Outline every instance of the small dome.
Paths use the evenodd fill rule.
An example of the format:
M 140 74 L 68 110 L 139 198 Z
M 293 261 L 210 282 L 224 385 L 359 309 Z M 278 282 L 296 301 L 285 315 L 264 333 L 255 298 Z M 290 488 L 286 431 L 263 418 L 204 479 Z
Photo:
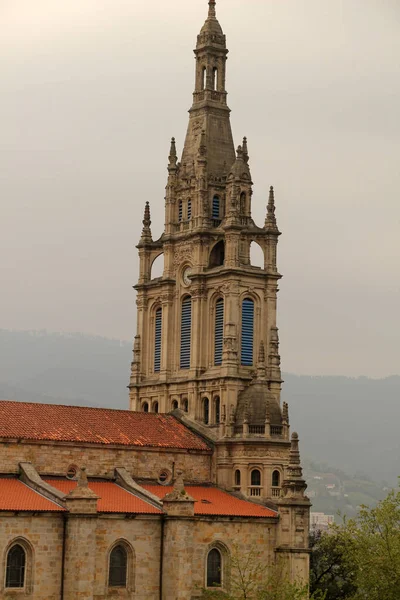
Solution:
M 270 421 L 271 425 L 282 425 L 282 413 L 277 399 L 270 391 L 265 382 L 256 381 L 239 394 L 236 412 L 236 425 L 242 425 L 246 417 L 250 425 L 264 425 L 266 420 L 267 404 L 269 400 L 269 407 Z
M 203 33 L 210 33 L 214 34 L 223 35 L 223 31 L 219 22 L 215 17 L 208 17 L 203 26 L 200 32 L 200 36 Z

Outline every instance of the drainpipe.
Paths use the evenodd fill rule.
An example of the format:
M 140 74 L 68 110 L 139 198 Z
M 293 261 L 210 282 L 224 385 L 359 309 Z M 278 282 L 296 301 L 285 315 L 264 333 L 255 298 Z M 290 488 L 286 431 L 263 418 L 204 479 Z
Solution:
M 67 515 L 63 514 L 63 526 L 62 549 L 61 573 L 60 600 L 64 600 L 64 582 L 65 566 L 66 544 L 66 531 L 67 519 Z

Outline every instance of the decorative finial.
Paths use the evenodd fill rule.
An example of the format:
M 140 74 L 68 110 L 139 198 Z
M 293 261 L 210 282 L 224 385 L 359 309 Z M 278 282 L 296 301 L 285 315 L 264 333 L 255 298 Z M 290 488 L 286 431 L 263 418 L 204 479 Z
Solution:
M 208 5 L 209 3 L 209 7 L 208 16 L 210 18 L 215 18 L 216 16 L 216 0 L 209 0 Z
M 173 136 L 171 139 L 170 151 L 169 156 L 168 171 L 170 172 L 176 170 L 177 166 L 177 157 L 175 139 Z
M 145 228 L 149 228 L 151 224 L 150 215 L 150 208 L 149 201 L 146 201 L 144 213 L 143 225 Z
M 265 226 L 271 228 L 276 228 L 277 222 L 276 224 L 275 209 L 274 189 L 272 185 L 270 188 L 269 194 L 269 198 L 267 208 L 267 214 L 265 222 Z
M 146 201 L 144 212 L 143 225 L 141 240 L 144 241 L 150 241 L 152 240 L 151 233 L 150 224 L 151 226 L 150 211 L 150 206 L 148 201 Z
M 249 159 L 247 142 L 247 138 L 245 137 L 244 136 L 242 146 L 243 154 L 243 158 L 246 163 L 248 163 Z

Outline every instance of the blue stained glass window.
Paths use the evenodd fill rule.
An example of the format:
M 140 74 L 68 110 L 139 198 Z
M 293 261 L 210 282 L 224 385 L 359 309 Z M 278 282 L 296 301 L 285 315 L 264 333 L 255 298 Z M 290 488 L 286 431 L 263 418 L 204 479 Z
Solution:
M 162 308 L 158 308 L 155 313 L 155 339 L 154 362 L 154 371 L 159 373 L 161 364 L 161 351 L 162 329 Z
M 253 366 L 253 349 L 254 327 L 254 301 L 249 298 L 244 298 L 242 305 L 242 314 L 241 337 L 241 364 L 244 366 Z
M 181 333 L 180 356 L 180 369 L 190 369 L 191 338 L 191 316 L 192 308 L 191 297 L 187 297 L 182 301 L 181 322 Z
M 217 300 L 215 310 L 215 333 L 214 356 L 214 365 L 222 365 L 223 341 L 224 312 L 224 300 L 221 298 Z
M 218 196 L 214 196 L 213 198 L 212 209 L 212 218 L 215 219 L 220 219 L 220 199 Z

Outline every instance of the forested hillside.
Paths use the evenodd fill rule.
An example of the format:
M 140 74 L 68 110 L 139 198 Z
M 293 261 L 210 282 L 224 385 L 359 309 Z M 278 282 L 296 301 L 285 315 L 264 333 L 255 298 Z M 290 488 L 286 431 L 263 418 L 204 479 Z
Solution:
M 297 376 L 292 374 L 284 374 L 283 399 L 289 403 L 291 428 L 300 434 L 302 457 L 319 463 L 324 462 L 364 481 L 366 477 L 377 481 L 395 484 L 400 473 L 400 437 L 397 429 L 400 418 L 400 376 L 377 380 L 362 378 Z M 126 387 L 129 381 L 131 350 L 130 343 L 79 334 L 67 335 L 42 332 L 19 332 L 0 330 L 0 398 L 5 399 L 98 406 L 123 409 L 128 407 L 128 393 Z

